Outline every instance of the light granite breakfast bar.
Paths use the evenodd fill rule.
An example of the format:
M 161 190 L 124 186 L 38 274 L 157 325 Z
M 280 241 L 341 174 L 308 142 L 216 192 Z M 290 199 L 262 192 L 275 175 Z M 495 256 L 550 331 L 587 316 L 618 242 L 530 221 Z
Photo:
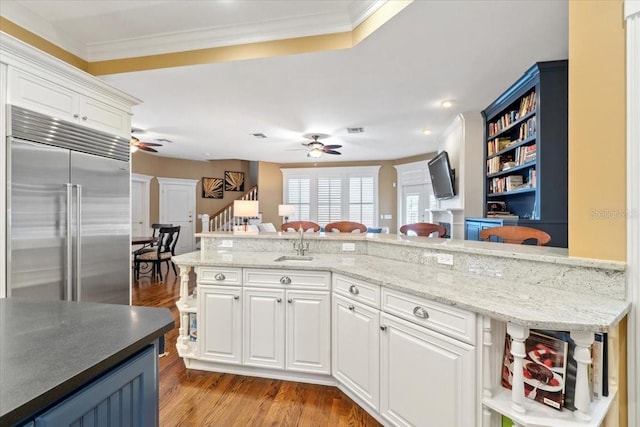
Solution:
M 400 425 L 417 422 L 397 408 L 399 397 L 385 389 L 385 365 L 394 354 L 390 344 L 396 332 L 414 324 L 439 333 L 438 340 L 455 339 L 457 363 L 451 375 L 462 375 L 450 401 L 438 401 L 433 409 L 443 408 L 441 421 L 454 425 L 494 426 L 499 424 L 499 414 L 506 414 L 519 425 L 600 425 L 615 395 L 615 388 L 608 398 L 590 402 L 587 370 L 594 332 L 610 332 L 628 312 L 631 305 L 625 300 L 625 263 L 568 257 L 566 249 L 382 234 L 296 233 L 201 233 L 201 251 L 173 257 L 181 273 L 181 294 L 177 305 L 182 315 L 177 347 L 188 368 L 202 369 L 337 385 L 385 425 Z M 318 304 L 317 317 L 326 316 L 331 329 L 325 351 L 331 354 L 331 360 L 314 369 L 289 366 L 287 352 L 287 368 L 251 358 L 252 349 L 262 344 L 253 343 L 261 322 L 254 319 L 253 302 L 269 297 L 276 308 L 282 300 L 288 302 L 286 310 L 296 306 L 296 290 L 327 301 Z M 575 357 L 578 368 L 576 388 L 576 411 L 556 411 L 525 398 L 521 366 L 525 355 L 524 344 L 530 328 L 569 331 L 576 344 Z M 381 358 L 374 357 L 382 376 L 368 385 L 375 391 L 363 393 L 361 386 L 340 372 L 340 336 L 348 326 L 340 323 L 342 301 L 347 314 L 371 309 L 378 337 L 371 338 L 370 347 L 377 354 L 379 341 Z M 511 334 L 514 359 L 514 392 L 501 388 L 500 377 L 505 329 Z M 227 344 L 233 342 L 233 356 L 208 351 L 206 347 L 218 339 L 211 318 L 237 329 L 225 338 Z M 294 257 L 294 246 L 302 236 L 308 247 L 307 257 Z M 189 272 L 193 267 L 196 271 L 198 287 L 195 297 L 188 292 Z M 229 309 L 224 319 L 210 317 L 212 307 Z M 188 326 L 198 318 L 197 339 Z M 407 384 L 408 395 L 415 393 L 417 384 Z M 229 306 L 219 304 L 222 293 L 229 300 Z M 295 309 L 280 317 L 297 316 Z M 275 261 L 286 254 L 288 259 Z M 472 408 L 461 409 L 464 403 Z

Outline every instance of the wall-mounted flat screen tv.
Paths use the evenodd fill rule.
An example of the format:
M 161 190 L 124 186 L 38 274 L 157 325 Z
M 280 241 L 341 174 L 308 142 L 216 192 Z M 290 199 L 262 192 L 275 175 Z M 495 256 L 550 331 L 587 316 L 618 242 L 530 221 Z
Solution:
M 448 153 L 444 150 L 428 162 L 428 167 L 431 178 L 431 182 L 433 190 L 434 196 L 437 199 L 448 199 L 455 196 L 455 171 L 451 168 Z

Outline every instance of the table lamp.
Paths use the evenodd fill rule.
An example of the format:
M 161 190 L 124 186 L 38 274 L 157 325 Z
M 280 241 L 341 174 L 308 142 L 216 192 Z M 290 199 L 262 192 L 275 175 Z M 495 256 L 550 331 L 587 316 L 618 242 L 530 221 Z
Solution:
M 246 233 L 248 222 L 250 217 L 257 217 L 259 213 L 259 202 L 256 200 L 234 200 L 233 211 L 234 217 L 239 217 L 243 218 L 244 230 Z
M 293 205 L 282 204 L 278 205 L 278 215 L 283 217 L 283 224 L 287 222 L 288 222 L 288 217 L 294 214 L 295 212 L 295 206 Z

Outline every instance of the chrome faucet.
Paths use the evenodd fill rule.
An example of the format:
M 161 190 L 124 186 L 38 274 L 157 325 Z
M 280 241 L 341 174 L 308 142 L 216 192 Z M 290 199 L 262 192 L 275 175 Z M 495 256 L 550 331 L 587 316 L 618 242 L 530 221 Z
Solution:
M 297 241 L 293 243 L 294 249 L 295 250 L 297 255 L 302 256 L 304 256 L 305 252 L 309 250 L 309 242 L 304 242 L 304 232 L 301 225 L 300 225 L 299 230 L 299 236 Z

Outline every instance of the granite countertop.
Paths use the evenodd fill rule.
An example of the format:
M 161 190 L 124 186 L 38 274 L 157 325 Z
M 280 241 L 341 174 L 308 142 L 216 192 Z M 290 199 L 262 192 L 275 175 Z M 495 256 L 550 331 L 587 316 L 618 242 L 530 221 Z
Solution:
M 39 411 L 82 386 L 117 364 L 133 355 L 172 328 L 175 323 L 169 309 L 93 303 L 81 303 L 18 298 L 0 299 L 0 425 L 11 425 Z
M 578 267 L 591 267 L 612 269 L 624 271 L 625 262 L 575 257 L 569 256 L 567 249 L 546 246 L 524 245 L 515 245 L 492 242 L 485 242 L 457 239 L 444 239 L 381 233 L 326 233 L 304 233 L 304 240 L 343 241 L 358 241 L 380 243 L 397 247 L 413 247 L 459 253 L 486 255 L 504 258 L 560 264 Z M 234 239 L 296 240 L 300 237 L 297 232 L 264 232 L 256 233 L 220 232 L 206 232 L 194 234 L 197 237 L 203 238 Z
M 292 255 L 270 252 L 220 252 L 204 258 L 199 251 L 173 257 L 178 265 L 198 266 L 242 267 L 326 271 L 337 273 L 446 304 L 462 308 L 503 321 L 510 321 L 534 328 L 561 330 L 576 330 L 607 331 L 618 323 L 629 311 L 629 302 L 586 293 L 578 294 L 564 290 L 560 287 L 540 289 L 531 284 L 494 277 L 489 277 L 456 271 L 439 266 L 416 264 L 367 255 L 309 254 L 313 261 L 273 261 L 281 255 Z

